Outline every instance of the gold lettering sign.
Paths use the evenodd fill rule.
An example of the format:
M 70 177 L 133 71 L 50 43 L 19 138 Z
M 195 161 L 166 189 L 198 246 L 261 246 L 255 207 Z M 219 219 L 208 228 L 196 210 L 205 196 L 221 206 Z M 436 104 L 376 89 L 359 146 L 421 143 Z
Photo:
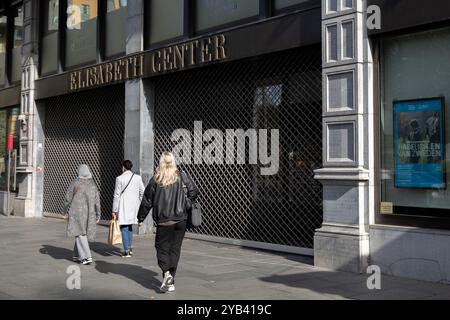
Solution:
M 164 48 L 150 53 L 151 67 L 152 74 L 158 74 L 158 73 L 184 69 L 187 65 L 190 67 L 206 63 L 223 60 L 227 58 L 226 47 L 226 37 L 223 35 L 218 35 L 216 36 L 210 37 Z
M 70 75 L 70 91 L 72 91 L 115 83 L 144 76 L 145 65 L 148 63 L 149 76 L 176 70 L 182 70 L 188 67 L 192 67 L 203 64 L 223 60 L 227 58 L 226 42 L 226 36 L 222 34 L 202 39 L 175 45 L 131 57 L 127 57 L 80 70 L 71 72 Z
M 142 77 L 144 74 L 144 54 L 138 56 L 120 59 L 113 62 L 110 62 L 87 68 L 82 70 L 76 71 L 70 73 L 70 91 L 79 90 L 85 88 L 89 88 L 130 79 L 131 78 Z

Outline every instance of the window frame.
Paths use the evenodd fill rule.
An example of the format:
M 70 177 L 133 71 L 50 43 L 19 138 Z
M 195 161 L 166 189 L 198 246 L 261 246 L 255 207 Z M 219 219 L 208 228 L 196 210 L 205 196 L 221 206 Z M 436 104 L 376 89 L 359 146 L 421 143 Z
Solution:
M 417 27 L 413 27 L 400 30 L 383 33 L 370 36 L 371 43 L 373 44 L 373 53 L 374 79 L 373 83 L 374 101 L 374 117 L 375 143 L 374 163 L 375 171 L 375 210 L 374 224 L 379 225 L 381 224 L 391 226 L 435 229 L 446 230 L 450 230 L 450 209 L 448 217 L 438 216 L 425 216 L 418 214 L 406 214 L 393 213 L 391 214 L 381 213 L 382 187 L 381 173 L 382 157 L 383 151 L 382 146 L 381 117 L 383 105 L 382 72 L 381 68 L 382 64 L 382 44 L 383 40 L 392 36 L 409 34 L 446 27 L 450 27 L 450 21 L 439 22 Z M 446 170 L 450 170 L 447 166 Z
M 258 21 L 262 19 L 266 18 L 265 15 L 270 14 L 270 9 L 266 8 L 270 1 L 259 0 L 259 4 L 258 13 L 255 15 L 222 24 L 205 29 L 199 30 L 196 29 L 196 25 L 197 19 L 193 20 L 193 25 L 195 36 L 200 36 L 208 34 L 217 32 L 221 30 L 230 28 Z M 196 14 L 197 5 L 197 1 L 192 1 L 193 10 L 193 14 Z M 261 16 L 264 15 L 264 17 Z
M 101 63 L 105 61 L 104 56 L 104 45 L 105 41 L 104 24 L 105 12 L 103 4 L 106 3 L 105 0 L 97 0 L 97 6 L 96 39 L 96 57 L 92 60 L 75 65 L 71 66 L 67 66 L 66 55 L 66 46 L 67 36 L 66 38 L 67 26 L 66 24 L 67 20 L 67 16 L 68 0 L 60 0 L 60 17 L 64 18 L 59 20 L 62 25 L 62 33 L 60 34 L 61 42 L 60 50 L 61 54 L 59 58 L 61 62 L 61 69 L 58 73 L 77 69 L 95 64 Z
M 6 42 L 5 65 L 5 81 L 3 85 L 0 85 L 0 89 L 2 89 L 15 86 L 20 85 L 21 79 L 12 82 L 12 53 L 14 46 L 14 20 L 12 16 L 13 12 L 13 8 L 22 6 L 22 12 L 24 9 L 23 0 L 18 0 L 16 1 L 11 1 L 8 3 L 4 3 L 2 8 L 0 8 L 0 15 L 6 16 L 7 20 L 6 25 L 7 30 L 6 33 Z
M 110 56 L 106 56 L 106 47 L 107 31 L 108 33 L 106 20 L 107 14 L 107 0 L 99 0 L 99 2 L 102 2 L 102 7 L 100 12 L 99 10 L 99 17 L 101 14 L 101 19 L 100 17 L 99 21 L 100 24 L 98 28 L 101 28 L 99 36 L 100 38 L 100 42 L 99 51 L 101 56 L 99 61 L 101 62 L 106 61 L 113 60 L 122 57 L 126 55 L 126 42 L 125 45 L 124 51 L 115 54 Z M 144 2 L 143 10 L 145 10 L 145 6 L 148 1 Z M 124 27 L 126 28 L 126 23 Z M 127 7 L 128 9 L 128 5 L 127 3 Z
M 60 45 L 61 39 L 61 7 L 64 0 L 58 0 L 58 26 L 57 30 L 52 33 L 57 33 L 57 49 L 56 47 L 57 53 L 57 66 L 56 70 L 44 73 L 42 71 L 42 63 L 39 62 L 38 74 L 43 77 L 56 74 L 61 72 L 60 58 L 61 50 L 61 43 Z M 45 27 L 46 25 L 46 20 L 48 20 L 48 13 L 44 12 L 48 9 L 48 0 L 46 2 L 44 5 L 40 0 L 38 11 L 40 13 L 40 17 L 43 17 L 47 19 L 40 19 L 38 28 L 39 28 L 38 32 L 39 36 L 39 58 L 40 62 L 42 61 L 43 44 L 43 40 L 44 36 L 49 35 Z

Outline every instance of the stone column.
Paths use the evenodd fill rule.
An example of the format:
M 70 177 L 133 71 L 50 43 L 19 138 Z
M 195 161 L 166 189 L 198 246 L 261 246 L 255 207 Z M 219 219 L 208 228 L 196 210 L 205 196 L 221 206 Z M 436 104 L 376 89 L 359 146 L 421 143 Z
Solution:
M 38 217 L 42 216 L 42 206 L 36 203 L 36 188 L 40 188 L 37 184 L 35 144 L 37 114 L 35 100 L 35 87 L 34 82 L 37 77 L 38 51 L 38 21 L 39 13 L 38 0 L 23 0 L 24 16 L 24 40 L 22 50 L 22 70 L 21 93 L 21 102 L 19 119 L 18 124 L 20 127 L 20 144 L 18 153 L 17 166 L 18 195 L 14 202 L 14 213 L 17 216 L 30 217 Z
M 154 90 L 150 83 L 146 82 L 141 79 L 126 80 L 125 87 L 125 126 L 124 149 L 125 157 L 133 162 L 135 171 L 141 174 L 145 186 L 152 176 L 154 159 L 153 150 L 154 141 L 153 137 L 154 123 L 153 111 L 154 109 Z M 142 51 L 144 47 L 144 0 L 128 1 L 127 28 L 127 33 L 126 54 L 132 54 Z M 152 228 L 153 223 L 150 213 L 148 218 L 138 232 L 140 234 L 149 232 Z
M 354 272 L 366 272 L 369 255 L 369 237 L 368 228 L 374 216 L 374 147 L 372 61 L 371 51 L 367 35 L 365 7 L 366 0 L 322 0 L 323 64 L 323 167 L 315 172 L 315 178 L 323 183 L 323 223 L 321 228 L 316 231 L 314 241 L 315 266 Z

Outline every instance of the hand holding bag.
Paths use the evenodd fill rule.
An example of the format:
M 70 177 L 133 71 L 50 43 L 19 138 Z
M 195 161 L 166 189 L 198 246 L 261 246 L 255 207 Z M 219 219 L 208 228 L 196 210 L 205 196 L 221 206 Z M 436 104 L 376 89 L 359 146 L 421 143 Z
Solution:
M 117 219 L 114 218 L 111 222 L 110 226 L 109 231 L 108 243 L 111 245 L 115 245 L 122 244 L 122 236 L 119 223 L 118 223 Z

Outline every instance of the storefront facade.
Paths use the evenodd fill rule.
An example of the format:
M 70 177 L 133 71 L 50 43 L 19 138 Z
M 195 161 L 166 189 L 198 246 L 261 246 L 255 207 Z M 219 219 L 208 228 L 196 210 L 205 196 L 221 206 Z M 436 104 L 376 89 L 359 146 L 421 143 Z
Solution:
M 447 183 L 445 114 L 448 103 L 448 41 L 450 37 L 448 4 L 441 0 L 431 9 L 418 1 L 348 0 L 100 1 L 11 1 L 0 9 L 0 26 L 7 34 L 0 50 L 0 66 L 4 71 L 0 83 L 0 127 L 4 128 L 5 164 L 17 157 L 17 165 L 9 165 L 10 189 L 5 191 L 13 215 L 26 217 L 61 216 L 62 198 L 80 163 L 90 164 L 102 195 L 102 220 L 109 221 L 114 177 L 120 174 L 118 165 L 123 158 L 131 159 L 146 183 L 152 175 L 161 153 L 180 145 L 173 133 L 183 129 L 183 139 L 193 143 L 192 160 L 181 165 L 198 180 L 205 215 L 203 227 L 190 231 L 190 237 L 296 253 L 314 255 L 315 266 L 364 273 L 369 265 L 378 265 L 387 274 L 436 281 L 450 281 L 449 231 Z M 278 159 L 276 175 L 261 175 L 261 169 L 269 165 L 273 129 L 277 130 Z M 380 8 L 381 28 L 369 29 L 367 7 Z M 265 161 L 253 161 L 250 145 L 253 136 L 265 153 Z M 244 144 L 226 144 L 226 133 L 246 133 Z M 21 67 L 22 81 L 18 81 L 15 69 L 18 47 L 22 53 Z M 409 15 L 409 19 L 397 19 L 397 15 L 418 9 L 423 15 Z M 271 132 L 262 143 L 258 140 L 265 129 Z M 153 222 L 148 221 L 139 232 L 148 232 Z M 210 152 L 213 160 L 205 161 L 201 153 Z
M 315 233 L 315 265 L 365 273 L 368 266 L 375 265 L 384 273 L 396 276 L 448 283 L 450 279 L 449 249 L 450 243 L 447 184 L 448 171 L 446 146 L 448 125 L 445 115 L 448 104 L 447 68 L 450 7 L 447 1 L 433 1 L 432 5 L 422 1 L 386 1 L 382 0 L 354 1 L 323 1 L 322 9 L 324 97 L 324 167 L 316 172 L 316 178 L 323 182 L 324 220 L 321 228 Z
M 182 129 L 196 134 L 200 121 L 204 152 L 208 151 L 206 138 L 210 131 L 244 133 L 244 149 L 237 136 L 231 147 L 224 144 L 223 156 L 230 151 L 237 157 L 231 164 L 217 154 L 213 164 L 195 160 L 180 165 L 195 177 L 201 191 L 205 217 L 203 227 L 189 232 L 191 237 L 313 255 L 314 232 L 322 223 L 321 183 L 315 180 L 313 170 L 321 167 L 321 97 L 320 1 L 287 1 L 49 1 L 24 1 L 24 27 L 32 31 L 23 43 L 23 78 L 31 81 L 23 84 L 20 93 L 22 107 L 19 124 L 22 129 L 20 139 L 18 174 L 18 192 L 14 200 L 13 215 L 31 217 L 40 216 L 61 217 L 64 194 L 80 163 L 88 163 L 101 193 L 102 219 L 106 224 L 109 220 L 115 176 L 120 174 L 119 164 L 123 158 L 131 159 L 146 183 L 152 175 L 160 154 L 175 147 L 172 132 Z M 276 165 L 277 175 L 261 176 L 262 162 L 250 163 L 253 158 L 249 144 L 254 141 L 251 132 L 255 129 L 259 155 L 264 149 L 267 159 L 271 160 L 271 130 L 279 130 L 280 155 Z M 260 131 L 269 130 L 264 142 Z M 139 231 L 146 232 L 152 221 Z

